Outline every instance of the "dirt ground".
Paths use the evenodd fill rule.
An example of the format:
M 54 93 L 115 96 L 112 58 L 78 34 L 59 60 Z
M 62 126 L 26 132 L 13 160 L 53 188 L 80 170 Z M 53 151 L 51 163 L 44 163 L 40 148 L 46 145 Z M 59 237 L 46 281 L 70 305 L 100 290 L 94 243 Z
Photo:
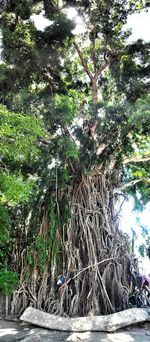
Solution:
M 27 342 L 82 342 L 80 341 L 87 342 L 146 342 L 150 342 L 150 323 L 141 324 L 137 326 L 128 327 L 119 331 L 115 333 L 92 332 L 78 333 L 74 333 L 54 331 L 43 329 L 18 321 L 13 321 L 4 319 L 4 317 L 0 317 L 0 342 L 14 342 L 18 341 Z

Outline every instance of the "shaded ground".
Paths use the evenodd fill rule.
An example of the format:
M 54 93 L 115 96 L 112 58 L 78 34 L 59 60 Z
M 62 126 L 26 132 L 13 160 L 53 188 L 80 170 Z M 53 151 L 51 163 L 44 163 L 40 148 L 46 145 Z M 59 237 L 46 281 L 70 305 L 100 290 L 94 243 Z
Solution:
M 15 342 L 19 341 L 26 342 L 81 342 L 79 341 L 88 342 L 146 342 L 150 342 L 150 323 L 145 324 L 141 324 L 133 327 L 127 328 L 116 333 L 103 333 L 99 332 L 93 333 L 88 332 L 84 333 L 69 333 L 57 331 L 51 331 L 46 329 L 42 329 L 22 322 L 6 320 L 2 317 L 0 317 L 0 342 Z

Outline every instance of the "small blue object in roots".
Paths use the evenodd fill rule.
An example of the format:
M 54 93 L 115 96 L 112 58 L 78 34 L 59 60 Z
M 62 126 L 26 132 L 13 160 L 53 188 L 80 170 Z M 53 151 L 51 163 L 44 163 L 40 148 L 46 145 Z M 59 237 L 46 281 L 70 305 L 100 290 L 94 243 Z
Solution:
M 65 282 L 65 277 L 64 276 L 60 276 L 57 281 L 57 285 L 60 286 L 64 284 Z

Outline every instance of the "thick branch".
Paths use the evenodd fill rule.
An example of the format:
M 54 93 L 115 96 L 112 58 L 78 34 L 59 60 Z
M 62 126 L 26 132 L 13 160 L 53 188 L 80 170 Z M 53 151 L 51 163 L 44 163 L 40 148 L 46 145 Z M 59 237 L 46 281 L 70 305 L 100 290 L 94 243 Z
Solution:
M 132 163 L 145 162 L 150 160 L 150 155 L 143 157 L 133 157 L 124 159 L 123 163 L 124 165 Z
M 7 167 L 1 159 L 0 161 L 0 169 L 5 170 L 6 172 L 10 172 L 9 171 Z
M 140 179 L 133 180 L 124 184 L 119 187 L 120 188 L 115 189 L 115 193 L 119 191 L 125 190 L 126 188 L 134 186 L 136 184 L 141 182 L 150 183 L 150 179 L 142 178 Z
M 97 156 L 98 156 L 103 152 L 106 147 L 106 144 L 103 143 L 101 144 L 97 147 L 97 151 L 96 152 Z
M 73 136 L 69 130 L 70 129 L 66 126 L 68 125 L 63 125 L 63 127 L 62 128 L 67 135 L 72 141 L 76 146 L 76 142 Z
M 91 56 L 93 63 L 95 73 L 96 75 L 96 68 L 97 70 L 96 61 L 96 49 L 95 42 L 96 38 L 95 29 L 94 27 L 93 32 L 90 33 L 92 34 L 91 41 Z
M 86 73 L 89 77 L 92 82 L 93 80 L 93 76 L 89 69 L 87 64 L 79 47 L 77 43 L 75 41 L 74 44 L 75 48 L 78 53 L 81 63 Z
M 92 81 L 92 94 L 93 104 L 97 105 L 98 101 L 98 94 L 97 83 L 97 79 L 94 75 L 94 77 Z
M 120 59 L 121 53 L 119 52 L 113 52 L 112 50 L 111 55 L 108 59 L 107 56 L 106 57 L 107 53 L 106 51 L 104 54 L 104 63 L 102 64 L 101 65 L 97 70 L 95 76 L 98 80 L 98 78 L 101 74 L 107 67 L 111 65 L 112 61 L 113 63 L 115 59 L 116 61 L 119 57 Z
M 106 68 L 110 63 L 110 61 L 108 60 L 104 62 L 100 67 L 101 68 L 98 68 L 95 75 L 96 77 L 97 80 L 100 75 L 101 75 L 102 71 L 106 69 Z
M 114 258 L 109 258 L 102 260 L 99 262 L 97 262 L 91 265 L 86 267 L 81 270 L 72 278 L 71 277 L 67 283 L 71 280 L 74 279 L 80 275 L 80 274 L 88 269 L 95 267 L 96 267 L 101 264 L 107 261 L 115 261 L 117 263 L 116 259 L 119 259 L 117 258 L 116 258 L 112 257 Z
M 40 144 L 47 145 L 49 146 L 51 143 L 51 141 L 50 140 L 46 140 L 41 137 L 38 139 L 39 144 L 42 145 Z M 52 139 L 52 138 L 51 137 L 51 139 Z

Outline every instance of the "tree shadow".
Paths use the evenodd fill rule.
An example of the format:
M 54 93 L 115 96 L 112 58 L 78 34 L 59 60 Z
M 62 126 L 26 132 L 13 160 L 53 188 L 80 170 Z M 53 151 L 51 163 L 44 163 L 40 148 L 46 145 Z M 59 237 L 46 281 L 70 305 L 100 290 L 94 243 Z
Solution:
M 25 322 L 14 322 L 2 320 L 0 320 L 0 342 L 17 342 L 21 341 L 23 342 L 25 338 L 25 342 L 63 342 L 67 341 L 67 337 L 69 336 L 69 332 L 54 331 L 49 329 L 41 328 L 40 327 L 24 323 Z
M 148 342 L 150 341 L 149 336 L 143 333 L 137 332 L 124 332 L 120 331 L 122 332 L 109 333 L 101 332 L 93 332 L 77 333 L 73 333 L 67 338 L 66 342 L 76 342 L 80 341 L 84 342 L 142 342 Z
M 24 338 L 28 336 L 31 332 L 31 326 L 24 323 L 15 322 L 4 320 L 0 320 L 0 342 L 13 342 L 20 341 Z

